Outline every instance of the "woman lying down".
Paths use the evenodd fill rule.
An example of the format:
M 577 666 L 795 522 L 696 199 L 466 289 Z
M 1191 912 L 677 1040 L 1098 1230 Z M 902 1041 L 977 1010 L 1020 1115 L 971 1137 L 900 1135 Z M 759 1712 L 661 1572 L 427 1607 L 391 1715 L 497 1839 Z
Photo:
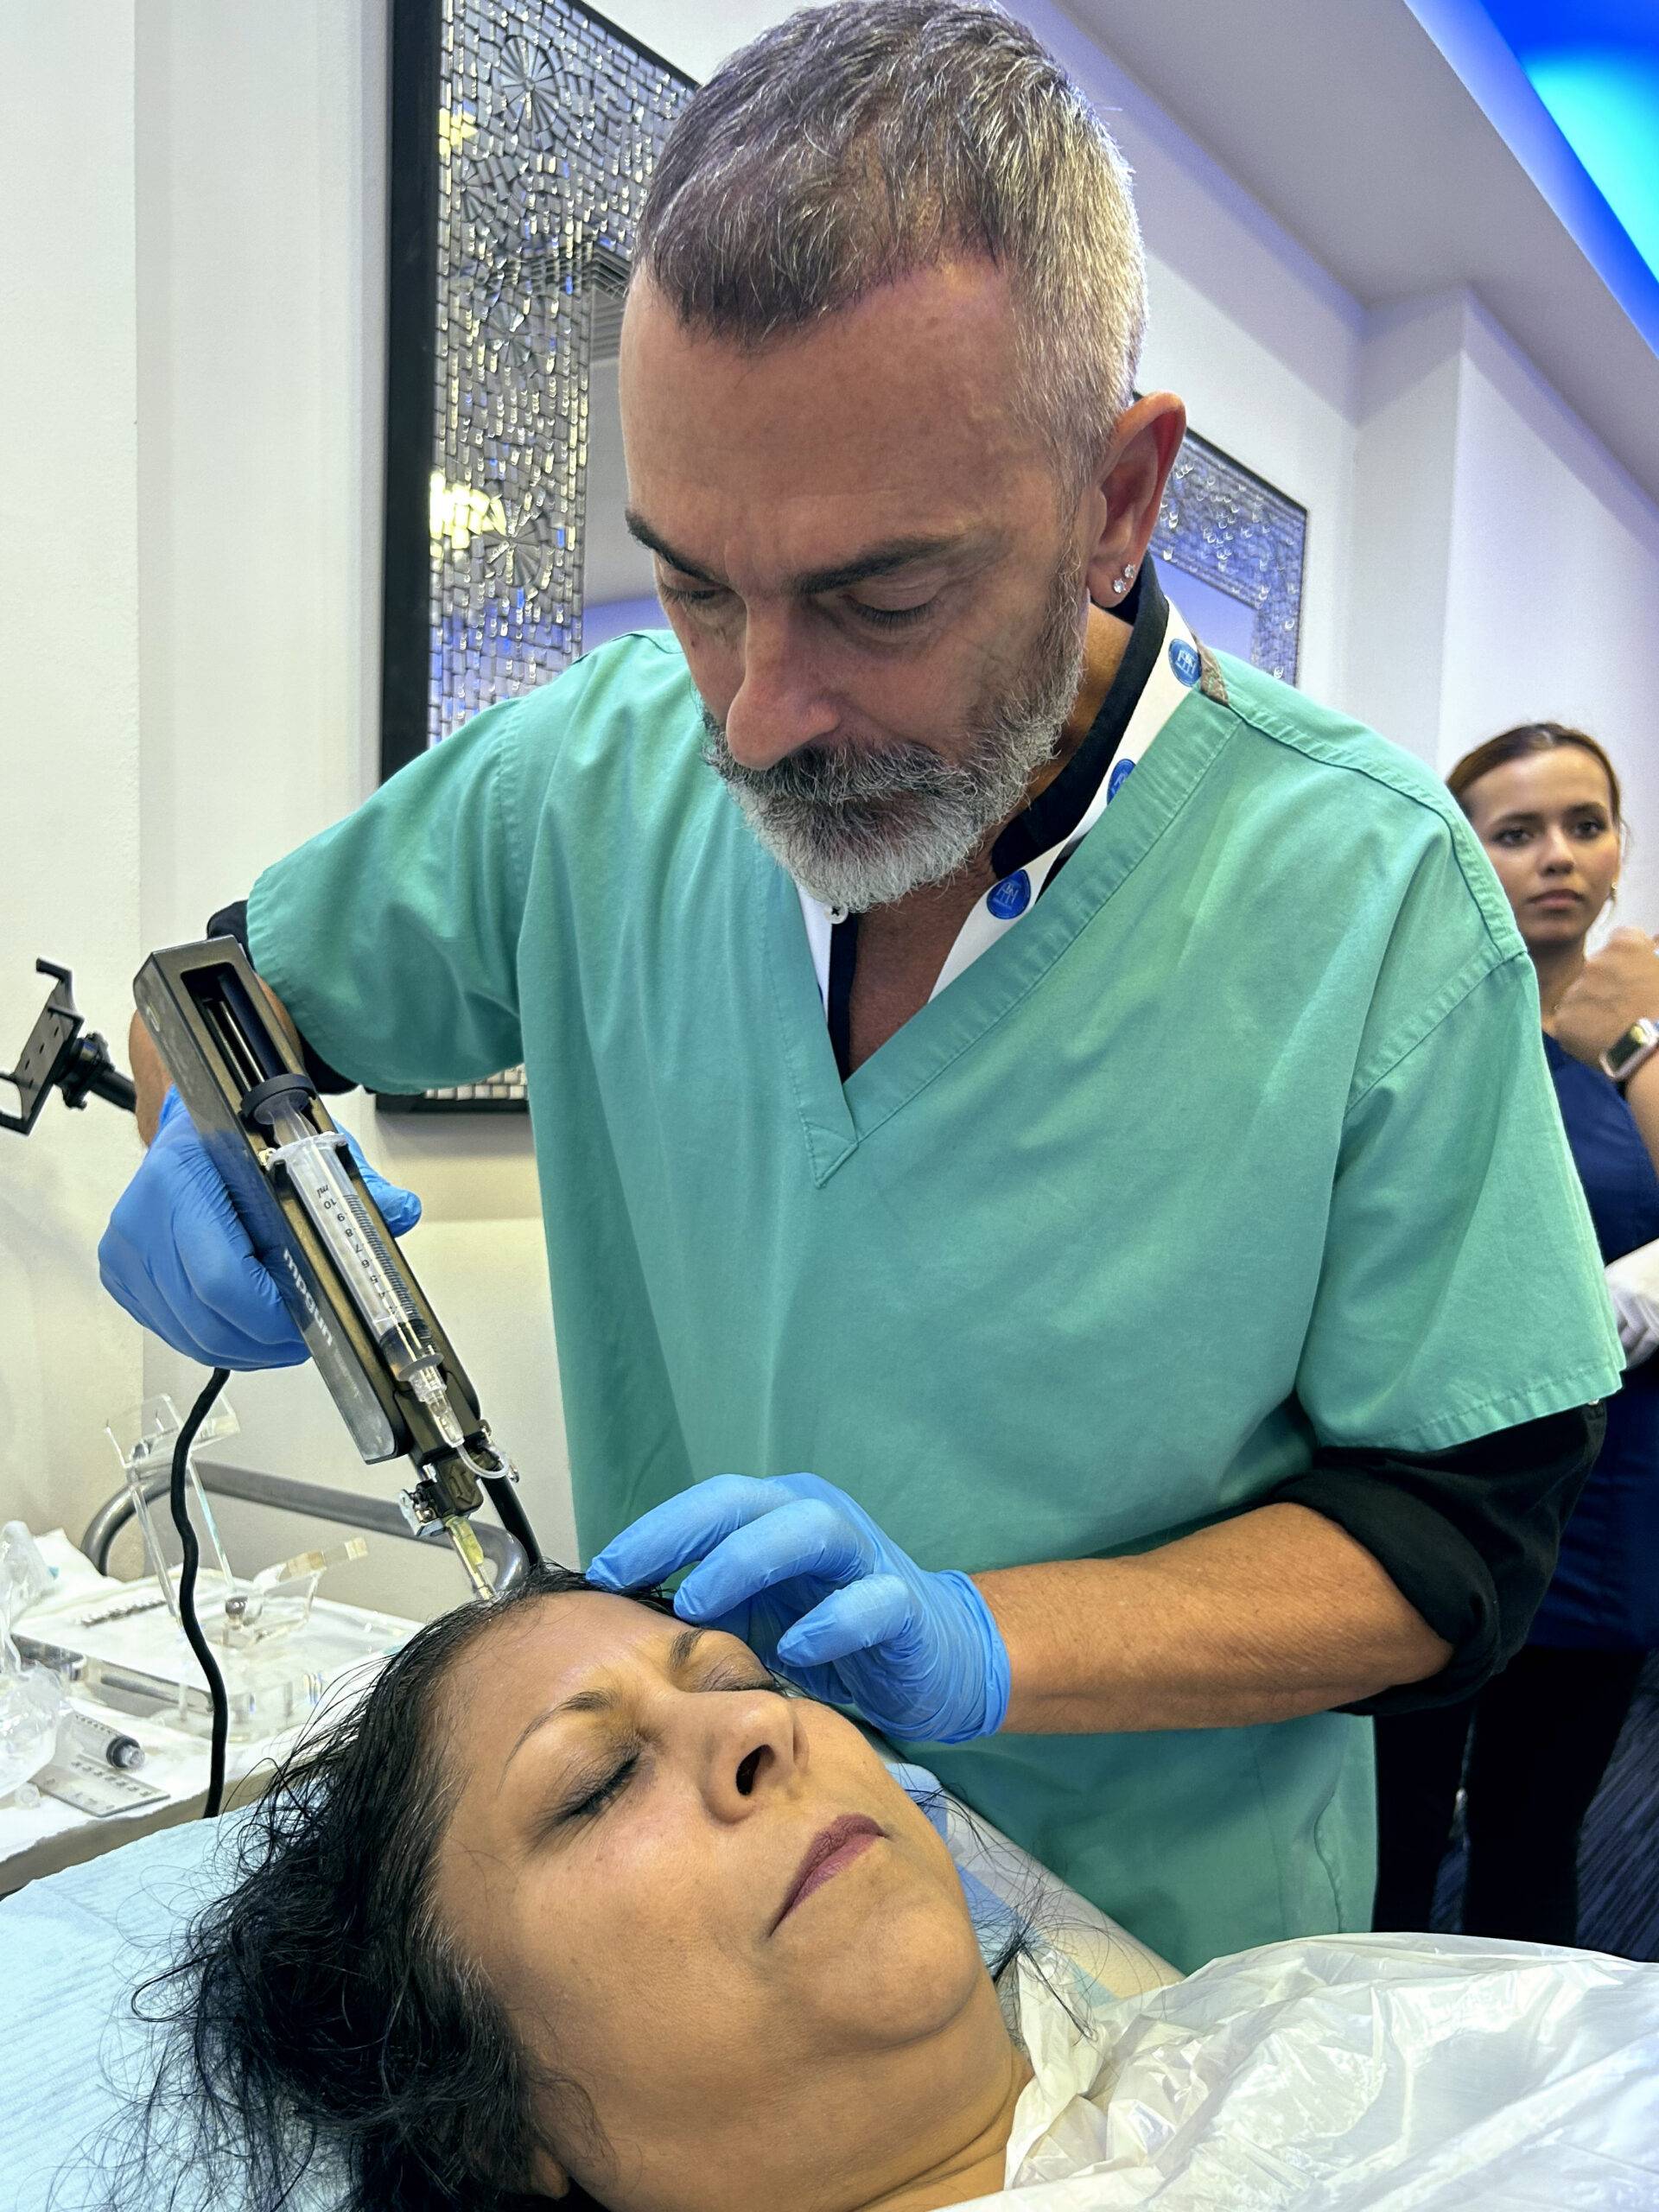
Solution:
M 169 2057 L 144 2120 L 151 2152 L 183 2146 L 190 2194 L 220 2207 L 334 2204 L 368 2212 L 485 2211 L 549 2199 L 620 2212 L 913 2212 L 992 2198 L 1028 2212 L 1100 2207 L 1655 2206 L 1659 2199 L 1659 1971 L 1580 1954 L 1394 1936 L 1280 1944 L 1116 2001 L 1047 1940 L 1027 1935 L 995 1974 L 984 1962 L 956 1864 L 936 1827 L 851 1723 L 780 1686 L 733 1637 L 685 1629 L 660 1605 L 604 1594 L 546 1567 L 506 1599 L 450 1613 L 413 1638 L 308 1763 L 295 1764 L 242 1831 L 240 1882 L 196 1922 L 183 1960 L 139 2001 L 172 2021 Z M 125 2174 L 146 2208 L 167 2201 L 154 2164 Z

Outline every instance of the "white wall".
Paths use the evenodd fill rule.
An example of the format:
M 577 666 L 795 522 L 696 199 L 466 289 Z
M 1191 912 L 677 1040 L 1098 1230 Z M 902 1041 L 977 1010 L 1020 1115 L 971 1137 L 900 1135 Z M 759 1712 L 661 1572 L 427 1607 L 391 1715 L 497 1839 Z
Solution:
M 264 863 L 357 802 L 374 779 L 382 366 L 385 1 L 179 0 L 39 7 L 0 0 L 9 61 L 0 168 L 11 316 L 1 359 L 1 620 L 10 625 L 0 767 L 9 834 L 0 986 L 0 1059 L 33 1019 L 35 951 L 69 960 L 93 1023 L 120 1035 L 130 973 L 148 945 L 190 935 Z M 1302 681 L 1438 761 L 1521 712 L 1581 715 L 1628 766 L 1642 854 L 1659 848 L 1645 674 L 1654 655 L 1659 542 L 1652 512 L 1467 301 L 1415 302 L 1369 315 L 1048 0 L 1020 8 L 1106 111 L 1134 166 L 1151 264 L 1153 322 L 1141 383 L 1183 391 L 1197 429 L 1309 507 Z M 98 1293 L 91 1255 L 134 1141 L 107 1109 L 71 1117 L 55 1105 L 27 1148 L 0 1135 L 0 1506 L 77 1527 L 110 1484 L 101 1422 L 143 1388 L 190 1390 L 192 1370 L 138 1339 Z M 384 1165 L 423 1192 L 429 1217 L 410 1249 L 526 1479 L 527 1500 L 551 1551 L 574 1553 L 529 1134 L 524 1123 L 382 1120 L 359 1100 L 346 1109 Z M 244 1460 L 390 1495 L 398 1474 L 361 1470 L 315 1376 L 299 1371 L 237 1382 Z M 767 0 L 612 0 L 612 17 L 695 76 L 788 10 Z M 362 1571 L 358 1594 L 420 1611 L 454 1594 L 453 1570 L 416 1573 L 400 1550 Z M 78 837 L 94 858 L 91 895 L 63 864 Z M 295 1532 L 270 1527 L 246 1536 L 262 1557 Z M 1633 870 L 1631 909 L 1659 910 Z
M 1619 916 L 1659 931 L 1659 759 L 1650 671 L 1659 656 L 1659 511 L 1612 460 L 1471 296 L 1463 293 L 1402 305 L 1370 318 L 1362 365 L 1348 704 L 1443 772 L 1473 745 L 1522 720 L 1554 719 L 1582 727 L 1603 741 L 1620 771 L 1633 835 L 1621 887 Z
M 1363 720 L 1435 766 L 1446 664 L 1446 613 L 1450 575 L 1457 450 L 1457 413 L 1464 316 L 1461 299 L 1410 300 L 1370 319 L 1357 393 L 1356 513 L 1347 587 L 1352 614 L 1344 706 Z
M 1465 315 L 1458 402 L 1457 470 L 1438 760 L 1443 770 L 1475 742 L 1523 719 L 1553 718 L 1584 728 L 1602 739 L 1620 772 L 1633 836 L 1621 882 L 1618 917 L 1659 932 L 1659 510 L 1613 463 L 1491 321 L 1471 302 Z
M 356 804 L 378 778 L 378 592 L 385 328 L 385 10 L 383 0 L 292 0 L 280 10 L 175 3 L 140 11 L 138 225 L 140 448 L 145 524 L 142 627 L 143 931 L 147 944 L 195 937 L 215 906 L 245 894 L 261 867 Z M 385 1171 L 421 1192 L 426 1214 L 409 1248 L 430 1297 L 452 1331 L 503 1443 L 524 1465 L 526 1506 L 550 1553 L 575 1556 L 555 1357 L 530 1134 L 524 1122 L 385 1119 L 359 1094 L 340 1108 Z M 389 1497 L 403 1484 L 403 1466 L 364 1470 L 319 1380 L 309 1369 L 234 1379 L 229 1393 L 244 1429 L 225 1458 Z M 419 1612 L 454 1599 L 461 1570 L 445 1554 L 392 1544 L 334 1583 L 338 1594 Z M 264 1559 L 309 1540 L 303 1524 L 227 1508 L 226 1535 Z M 198 1370 L 152 1343 L 145 1386 L 185 1400 L 199 1384 Z
M 138 747 L 138 528 L 137 458 L 133 0 L 67 0 L 50 10 L 16 5 L 0 10 L 6 60 L 0 107 L 0 1066 L 12 1067 L 47 995 L 33 963 L 41 955 L 73 968 L 77 1001 L 96 1029 L 124 1031 L 140 947 Z M 54 1096 L 28 1142 L 0 1130 L 0 1520 L 19 1516 L 40 1525 L 112 1485 L 117 1469 L 98 1428 L 105 1415 L 142 1395 L 138 1336 L 99 1292 L 92 1255 L 131 1143 L 123 1118 L 97 1102 L 73 1115 Z M 15 1111 L 16 1095 L 0 1084 L 0 1105 Z
M 1353 524 L 1355 437 L 1354 400 L 1364 316 L 1350 296 L 1110 59 L 1048 0 L 1020 0 L 1014 9 L 1046 41 L 1103 115 L 1135 174 L 1135 194 L 1148 256 L 1151 321 L 1138 384 L 1142 390 L 1173 389 L 1185 397 L 1193 429 L 1307 508 L 1309 516 L 1300 680 L 1314 695 L 1336 700 L 1343 687 L 1348 644 L 1346 577 Z

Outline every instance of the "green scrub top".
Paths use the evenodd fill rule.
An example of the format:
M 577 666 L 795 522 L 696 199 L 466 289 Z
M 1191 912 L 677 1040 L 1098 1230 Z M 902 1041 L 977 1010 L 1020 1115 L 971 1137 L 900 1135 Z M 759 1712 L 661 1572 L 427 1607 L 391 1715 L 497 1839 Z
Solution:
M 314 1046 L 346 1075 L 392 1092 L 465 1083 L 523 1059 L 533 1116 L 578 1528 L 584 1559 L 645 1509 L 708 1475 L 812 1471 L 845 1488 L 923 1565 L 972 1571 L 1143 1549 L 1244 1509 L 1329 1445 L 1433 1451 L 1611 1393 L 1621 1367 L 1598 1255 L 1543 1060 L 1534 976 L 1487 862 L 1446 791 L 1410 757 L 1248 667 L 1223 658 L 1227 702 L 1194 689 L 1045 897 L 843 1083 L 838 1077 L 797 893 L 700 757 L 700 706 L 677 645 L 654 632 L 615 640 L 539 690 L 490 709 L 259 879 L 249 906 L 253 957 Z M 1370 1722 L 1331 1713 L 1233 1730 L 997 1738 L 918 1752 L 952 1789 L 1178 1967 L 1291 1935 L 1368 1927 L 1375 1872 Z

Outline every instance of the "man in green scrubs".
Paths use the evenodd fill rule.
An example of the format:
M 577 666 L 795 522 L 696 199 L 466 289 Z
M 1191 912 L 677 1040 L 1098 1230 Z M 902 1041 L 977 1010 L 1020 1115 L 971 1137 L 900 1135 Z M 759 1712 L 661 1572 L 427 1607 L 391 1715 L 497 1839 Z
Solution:
M 1479 848 L 1433 779 L 1368 732 L 1190 639 L 1147 556 L 1185 415 L 1171 395 L 1132 396 L 1144 276 L 1124 171 L 1096 119 L 1028 33 L 983 7 L 880 0 L 806 12 L 737 55 L 690 105 L 655 177 L 639 237 L 621 362 L 632 527 L 654 551 L 671 628 L 608 645 L 543 689 L 493 707 L 258 880 L 236 928 L 317 1065 L 386 1091 L 465 1083 L 523 1059 L 535 1122 L 580 1540 L 621 1585 L 736 1545 L 749 1580 L 712 1606 L 772 1656 L 826 1593 L 867 1607 L 862 1657 L 801 1674 L 913 1741 L 947 1784 L 1178 1965 L 1292 1934 L 1368 1925 L 1373 1872 L 1370 1710 L 1465 1695 L 1521 1643 L 1620 1367 L 1597 1256 L 1541 1055 L 1533 972 Z M 175 1102 L 104 1241 L 105 1280 L 139 1318 L 200 1357 L 257 1366 L 301 1354 Z M 166 1080 L 140 1034 L 133 1049 L 149 1123 Z

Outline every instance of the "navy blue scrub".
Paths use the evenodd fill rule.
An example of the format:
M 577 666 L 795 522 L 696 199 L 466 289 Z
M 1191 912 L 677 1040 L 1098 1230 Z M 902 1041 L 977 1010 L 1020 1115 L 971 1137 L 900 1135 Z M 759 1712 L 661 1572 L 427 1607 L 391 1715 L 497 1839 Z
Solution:
M 1565 1529 L 1557 1572 L 1535 1622 L 1529 1643 L 1545 1647 L 1642 1651 L 1659 1649 L 1659 1357 L 1626 1371 L 1623 1389 L 1609 1401 L 1604 1450 Z M 1659 1178 L 1622 1092 L 1603 1075 L 1573 1058 L 1547 1034 L 1545 1049 L 1567 1135 L 1605 1262 L 1659 1238 Z
M 1647 1650 L 1659 1649 L 1659 1356 L 1626 1371 L 1622 1389 L 1607 1401 L 1605 1447 L 1564 1529 L 1558 1567 L 1524 1649 L 1472 1699 L 1433 1710 L 1378 1718 L 1376 1726 L 1380 1826 L 1376 1928 L 1410 1930 L 1428 1926 L 1460 1775 L 1466 1780 L 1467 1866 L 1460 1923 L 1467 1935 L 1569 1944 L 1579 1940 L 1578 1854 L 1580 1827 L 1614 1751 Z M 1622 1092 L 1599 1071 L 1575 1060 L 1546 1034 L 1545 1054 L 1605 1262 L 1659 1238 L 1659 1178 Z M 1541 1249 L 1532 1263 L 1547 1277 L 1555 1255 Z

